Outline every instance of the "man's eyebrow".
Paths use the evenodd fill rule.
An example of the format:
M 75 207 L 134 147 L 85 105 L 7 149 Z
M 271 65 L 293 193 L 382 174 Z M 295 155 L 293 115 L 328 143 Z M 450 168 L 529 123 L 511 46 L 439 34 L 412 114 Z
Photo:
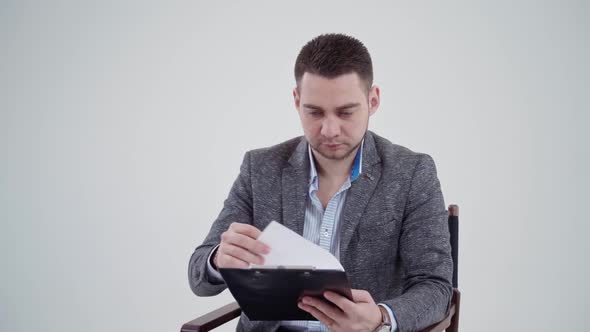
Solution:
M 320 110 L 324 110 L 319 106 L 318 106 L 311 104 L 303 104 L 303 107 L 311 109 Z
M 360 106 L 360 103 L 350 103 L 343 105 L 336 108 L 338 110 L 344 110 L 357 107 Z
M 360 103 L 347 103 L 347 104 L 340 106 L 339 106 L 335 109 L 340 111 L 342 110 L 345 110 L 353 108 L 360 106 Z M 316 110 L 323 110 L 323 108 L 322 107 L 311 104 L 303 104 L 303 107 Z

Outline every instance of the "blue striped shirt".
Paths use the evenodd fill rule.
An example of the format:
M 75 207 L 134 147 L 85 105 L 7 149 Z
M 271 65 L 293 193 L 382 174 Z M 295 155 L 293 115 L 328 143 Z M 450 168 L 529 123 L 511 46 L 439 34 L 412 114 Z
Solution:
M 355 157 L 350 176 L 336 193 L 330 199 L 325 209 L 323 207 L 317 195 L 319 188 L 319 177 L 316 168 L 311 146 L 308 146 L 309 157 L 310 161 L 310 172 L 309 195 L 306 203 L 305 218 L 303 237 L 316 244 L 333 254 L 336 258 L 340 259 L 340 236 L 341 216 L 347 196 L 348 190 L 353 182 L 359 177 L 362 172 L 362 153 L 364 142 L 363 141 Z M 330 331 L 325 325 L 318 321 L 283 321 L 280 325 L 287 326 L 294 326 L 304 328 L 308 331 Z M 387 305 L 381 304 L 388 312 L 393 325 L 392 331 L 395 331 L 397 326 L 391 309 Z
M 357 151 L 350 176 L 336 193 L 330 199 L 325 209 L 323 207 L 317 195 L 319 188 L 319 178 L 310 145 L 308 148 L 310 163 L 310 175 L 309 194 L 306 202 L 305 219 L 303 237 L 330 252 L 339 259 L 340 230 L 339 230 L 342 210 L 346 199 L 347 194 L 352 182 L 357 179 L 361 172 L 362 164 L 362 145 Z M 281 325 L 288 326 L 294 326 L 305 327 L 309 331 L 329 331 L 327 327 L 318 321 L 284 321 Z

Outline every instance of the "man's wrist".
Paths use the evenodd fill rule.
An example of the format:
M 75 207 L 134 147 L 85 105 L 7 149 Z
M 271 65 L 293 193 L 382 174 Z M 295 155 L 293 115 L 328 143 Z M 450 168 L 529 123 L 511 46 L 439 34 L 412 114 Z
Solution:
M 374 329 L 374 332 L 388 332 L 392 331 L 392 326 L 390 317 L 388 311 L 383 307 L 384 306 L 378 305 L 381 315 L 381 321 L 379 325 Z
M 217 271 L 219 271 L 216 260 L 218 251 L 218 246 L 215 248 L 214 248 L 211 259 L 210 258 L 210 263 L 213 269 Z
M 391 321 L 389 315 L 389 314 L 385 308 L 381 306 L 378 306 L 381 312 L 382 316 L 382 323 L 384 323 L 390 325 L 391 325 Z
M 217 250 L 218 246 L 216 246 L 209 254 L 207 258 L 207 262 L 206 271 L 207 279 L 212 283 L 216 284 L 220 284 L 224 282 L 224 280 L 222 276 L 218 270 L 216 266 L 213 265 L 213 255 Z

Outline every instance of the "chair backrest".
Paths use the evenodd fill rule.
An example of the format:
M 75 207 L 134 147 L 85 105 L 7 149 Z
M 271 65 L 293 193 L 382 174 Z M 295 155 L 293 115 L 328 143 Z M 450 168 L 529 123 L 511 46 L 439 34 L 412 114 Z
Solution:
M 459 209 L 458 205 L 453 204 L 448 207 L 449 214 L 448 219 L 448 223 L 450 235 L 451 249 L 453 264 L 453 277 L 452 282 L 453 288 L 458 288 L 458 251 L 459 247 L 458 243 L 459 223 Z

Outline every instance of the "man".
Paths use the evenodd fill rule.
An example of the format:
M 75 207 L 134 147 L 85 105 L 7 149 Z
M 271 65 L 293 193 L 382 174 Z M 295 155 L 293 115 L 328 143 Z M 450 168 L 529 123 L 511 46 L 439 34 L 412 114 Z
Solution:
M 452 264 L 444 203 L 433 160 L 428 155 L 416 153 L 397 145 L 367 130 L 369 117 L 378 110 L 380 91 L 373 83 L 372 63 L 368 51 L 360 41 L 346 35 L 329 34 L 316 37 L 302 48 L 295 64 L 296 86 L 292 92 L 305 135 L 271 147 L 247 152 L 236 180 L 220 214 L 203 243 L 194 251 L 189 264 L 189 281 L 192 289 L 198 296 L 212 296 L 227 288 L 217 269 L 221 267 L 248 267 L 251 263 L 262 264 L 266 253 L 273 249 L 256 239 L 270 221 L 275 220 L 329 251 L 341 261 L 352 287 L 353 302 L 335 293 L 325 292 L 324 299 L 304 297 L 298 306 L 317 318 L 318 322 L 277 321 L 273 322 L 250 321 L 243 313 L 238 324 L 238 331 L 308 330 L 313 331 L 415 331 L 441 320 L 447 311 L 452 295 L 451 279 Z

